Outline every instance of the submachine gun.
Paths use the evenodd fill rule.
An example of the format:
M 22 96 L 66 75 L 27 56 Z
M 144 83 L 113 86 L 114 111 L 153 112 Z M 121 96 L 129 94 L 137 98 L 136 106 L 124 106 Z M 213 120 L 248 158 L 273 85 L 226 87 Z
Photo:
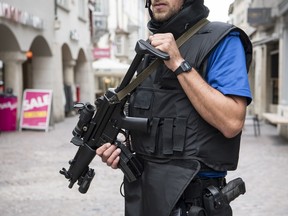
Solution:
M 78 146 L 78 150 L 73 159 L 69 161 L 70 166 L 67 171 L 64 167 L 59 173 L 63 175 L 71 182 L 68 187 L 72 188 L 75 182 L 78 181 L 79 188 L 77 189 L 82 193 L 86 193 L 95 174 L 94 169 L 89 168 L 89 165 L 95 156 L 96 154 L 96 149 L 107 142 L 117 145 L 121 150 L 119 165 L 118 165 L 129 182 L 135 181 L 142 174 L 143 168 L 141 164 L 130 150 L 121 142 L 117 140 L 118 134 L 122 133 L 126 135 L 123 129 L 132 130 L 148 131 L 149 127 L 149 120 L 146 118 L 126 117 L 124 111 L 128 93 L 133 93 L 131 92 L 125 93 L 119 96 L 119 93 L 133 83 L 132 79 L 145 54 L 155 55 L 157 59 L 168 60 L 169 56 L 168 54 L 156 49 L 147 42 L 143 40 L 139 40 L 136 44 L 135 48 L 136 54 L 121 83 L 116 89 L 108 89 L 104 95 L 96 99 L 94 106 L 89 103 L 83 104 L 75 104 L 74 107 L 78 109 L 79 114 L 79 119 L 72 133 L 74 136 L 71 141 L 74 145 Z M 133 89 L 137 86 L 135 86 L 130 89 Z

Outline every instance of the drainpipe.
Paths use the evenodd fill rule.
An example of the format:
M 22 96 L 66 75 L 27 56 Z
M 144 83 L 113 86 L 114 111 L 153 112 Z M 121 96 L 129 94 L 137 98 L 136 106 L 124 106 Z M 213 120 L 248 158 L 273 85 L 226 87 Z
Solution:
M 57 10 L 58 8 L 57 4 L 57 0 L 54 0 L 54 29 L 56 30 L 60 29 L 61 25 L 60 20 L 58 20 L 58 14 Z
M 57 7 L 57 0 L 54 0 L 54 19 L 57 20 L 58 20 Z

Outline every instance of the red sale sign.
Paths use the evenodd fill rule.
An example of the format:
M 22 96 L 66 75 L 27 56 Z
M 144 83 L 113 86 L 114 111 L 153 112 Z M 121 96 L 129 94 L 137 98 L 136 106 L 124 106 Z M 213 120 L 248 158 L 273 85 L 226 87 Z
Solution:
M 52 96 L 52 92 L 53 91 L 49 90 L 25 89 L 27 90 L 24 91 L 23 98 L 22 109 L 20 123 L 20 128 L 43 129 L 48 130 L 49 124 Z

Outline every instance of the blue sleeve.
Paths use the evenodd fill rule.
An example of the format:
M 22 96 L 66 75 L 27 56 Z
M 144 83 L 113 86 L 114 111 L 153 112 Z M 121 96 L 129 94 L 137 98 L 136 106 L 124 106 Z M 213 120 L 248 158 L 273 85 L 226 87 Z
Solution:
M 211 54 L 208 59 L 206 80 L 211 86 L 219 91 L 225 95 L 232 95 L 246 97 L 247 99 L 247 105 L 251 103 L 252 99 L 248 78 L 246 65 L 245 52 L 238 32 L 232 32 L 222 40 Z

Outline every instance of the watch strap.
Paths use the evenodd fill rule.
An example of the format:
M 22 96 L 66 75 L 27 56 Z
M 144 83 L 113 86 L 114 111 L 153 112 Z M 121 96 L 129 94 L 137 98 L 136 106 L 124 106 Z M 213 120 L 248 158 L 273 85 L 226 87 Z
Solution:
M 174 72 L 176 76 L 177 76 L 182 73 L 185 72 L 190 72 L 192 70 L 192 66 L 188 61 L 184 60 L 180 65 Z

